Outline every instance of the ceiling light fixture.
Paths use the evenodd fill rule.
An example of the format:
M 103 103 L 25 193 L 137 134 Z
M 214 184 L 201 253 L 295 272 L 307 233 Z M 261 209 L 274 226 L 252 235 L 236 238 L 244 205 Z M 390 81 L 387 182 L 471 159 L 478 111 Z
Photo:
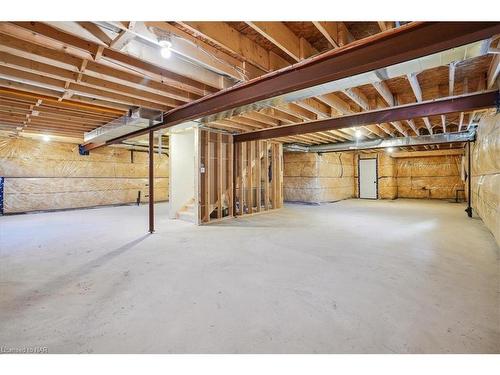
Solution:
M 167 59 L 171 57 L 172 52 L 171 47 L 172 47 L 172 43 L 170 41 L 166 40 L 161 40 L 160 39 L 159 44 L 161 48 L 160 53 L 163 58 Z
M 388 147 L 386 150 L 386 152 L 391 153 L 395 150 L 394 149 L 393 147 Z
M 43 141 L 47 142 L 51 140 L 50 136 L 48 135 L 43 135 L 42 137 Z
M 362 138 L 363 134 L 361 131 L 362 130 L 356 130 L 355 133 L 355 137 L 358 139 Z

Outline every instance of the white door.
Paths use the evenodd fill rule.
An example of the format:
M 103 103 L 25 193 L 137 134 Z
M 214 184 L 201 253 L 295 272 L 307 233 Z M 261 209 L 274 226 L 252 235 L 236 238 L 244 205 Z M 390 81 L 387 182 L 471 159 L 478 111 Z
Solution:
M 377 159 L 359 159 L 359 197 L 369 199 L 377 199 Z

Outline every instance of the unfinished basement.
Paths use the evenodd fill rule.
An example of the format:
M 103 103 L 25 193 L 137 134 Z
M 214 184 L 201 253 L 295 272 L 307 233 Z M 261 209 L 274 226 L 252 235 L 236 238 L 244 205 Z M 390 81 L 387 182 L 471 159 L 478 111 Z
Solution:
M 0 343 L 4 348 L 42 347 L 53 353 L 500 353 L 500 22 L 247 21 L 243 22 L 168 21 L 0 22 Z

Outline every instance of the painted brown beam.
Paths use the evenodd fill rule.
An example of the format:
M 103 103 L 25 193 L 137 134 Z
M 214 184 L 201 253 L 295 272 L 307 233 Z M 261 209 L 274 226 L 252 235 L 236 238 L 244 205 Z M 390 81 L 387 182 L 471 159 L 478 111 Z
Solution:
M 500 22 L 417 22 L 352 43 L 348 46 L 327 52 L 317 57 L 237 86 L 220 92 L 175 109 L 166 114 L 164 123 L 157 127 L 171 126 L 189 120 L 195 119 L 299 90 L 385 67 L 484 39 L 500 32 Z
M 389 66 L 488 38 L 500 32 L 500 22 L 416 22 L 351 43 L 347 46 L 330 51 L 316 57 L 219 92 L 174 109 L 165 114 L 163 122 L 154 126 L 154 130 L 170 127 L 186 121 L 200 118 L 230 110 L 235 108 L 314 86 Z M 125 139 L 144 134 L 150 130 L 142 129 L 99 144 L 88 144 L 84 146 L 86 150 L 120 142 Z
M 244 142 L 310 133 L 372 124 L 377 123 L 383 123 L 427 116 L 431 116 L 494 107 L 499 95 L 499 91 L 491 91 L 483 93 L 466 95 L 455 97 L 423 102 L 378 110 L 366 112 L 362 112 L 351 115 L 277 127 L 264 129 L 246 133 L 238 134 L 234 136 L 234 142 Z

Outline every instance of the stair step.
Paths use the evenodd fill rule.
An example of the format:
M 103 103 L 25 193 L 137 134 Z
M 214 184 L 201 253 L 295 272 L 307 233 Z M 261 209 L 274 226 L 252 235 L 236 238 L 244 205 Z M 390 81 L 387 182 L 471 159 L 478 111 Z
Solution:
M 185 211 L 179 211 L 177 215 L 179 219 L 186 221 L 193 222 L 195 217 L 193 212 Z
M 185 204 L 177 213 L 176 217 L 179 219 L 195 223 L 196 222 L 195 207 L 195 199 L 191 197 Z

